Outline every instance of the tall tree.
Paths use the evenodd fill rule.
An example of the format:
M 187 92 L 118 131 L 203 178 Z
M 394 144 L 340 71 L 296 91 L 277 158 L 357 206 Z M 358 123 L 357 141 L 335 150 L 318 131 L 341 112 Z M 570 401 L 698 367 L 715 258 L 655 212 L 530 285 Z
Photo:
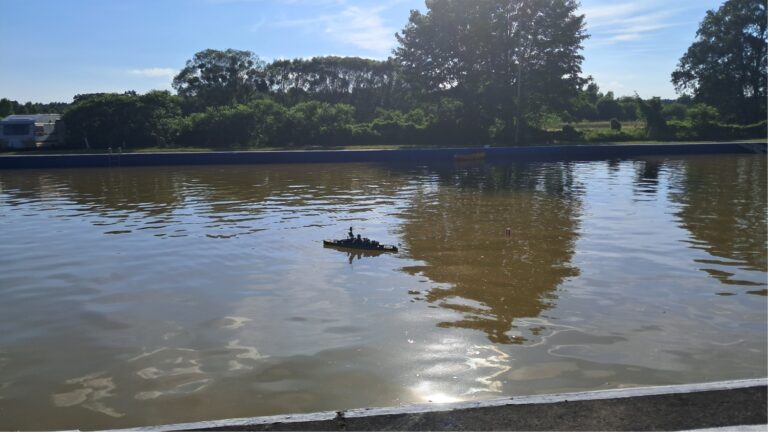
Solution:
M 347 103 L 353 105 L 358 113 L 365 118 L 371 117 L 377 108 L 403 107 L 401 101 L 404 96 L 402 82 L 396 69 L 396 65 L 392 60 L 380 61 L 355 57 L 343 57 L 330 56 L 307 59 L 277 60 L 266 66 L 266 74 L 270 89 L 274 92 L 276 99 L 291 105 L 311 99 L 334 103 Z
M 13 106 L 12 101 L 6 98 L 2 98 L 1 100 L 0 98 L 0 119 L 4 118 L 5 117 L 14 113 L 13 108 Z
M 612 118 L 623 119 L 624 113 L 623 108 L 615 98 L 613 92 L 609 91 L 597 101 L 596 108 L 599 119 L 608 120 Z
M 192 59 L 187 61 L 185 66 L 174 79 L 172 84 L 180 96 L 189 99 L 194 99 L 196 108 L 244 103 L 249 101 L 259 92 L 268 90 L 264 74 L 265 63 L 252 52 L 230 49 L 224 51 L 209 49 L 196 53 Z
M 175 136 L 176 123 L 181 114 L 178 97 L 172 95 L 166 91 L 151 91 L 143 95 L 138 95 L 134 92 L 119 94 L 104 93 L 88 95 L 78 95 L 77 100 L 64 114 L 63 119 L 67 126 L 67 145 L 73 147 L 106 148 L 111 147 L 116 150 L 121 147 L 124 149 L 151 146 L 164 146 L 172 143 Z
M 697 101 L 716 107 L 727 121 L 750 122 L 766 119 L 766 69 L 768 65 L 768 20 L 765 0 L 728 0 L 716 11 L 708 11 L 697 32 L 697 40 L 688 48 L 671 77 L 677 91 L 683 94 L 691 93 Z
M 646 123 L 646 136 L 651 139 L 658 140 L 664 140 L 669 138 L 669 128 L 662 113 L 662 105 L 660 97 L 654 97 L 646 101 L 637 96 L 635 98 L 638 110 Z
M 487 120 L 497 118 L 519 127 L 527 114 L 544 110 L 559 111 L 574 97 L 583 80 L 580 76 L 582 57 L 579 53 L 582 41 L 587 37 L 584 31 L 584 16 L 576 14 L 578 3 L 574 0 L 426 0 L 427 13 L 412 10 L 407 26 L 396 36 L 400 44 L 395 53 L 408 80 L 414 87 L 433 94 L 449 94 L 463 101 L 469 112 L 484 111 Z

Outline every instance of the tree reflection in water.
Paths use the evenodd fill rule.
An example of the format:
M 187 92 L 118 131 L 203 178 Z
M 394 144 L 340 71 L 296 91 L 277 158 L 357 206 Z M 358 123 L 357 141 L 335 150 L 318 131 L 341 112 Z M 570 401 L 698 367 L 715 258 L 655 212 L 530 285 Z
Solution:
M 665 167 L 663 159 L 655 158 L 647 158 L 634 161 L 635 169 L 636 171 L 634 185 L 634 190 L 636 195 L 646 195 L 651 197 L 657 193 L 659 185 L 659 177 L 661 172 L 664 171 Z
M 580 189 L 569 164 L 489 166 L 458 170 L 446 169 L 437 171 L 438 180 L 414 195 L 412 208 L 406 213 L 402 234 L 406 253 L 425 264 L 403 269 L 412 274 L 422 274 L 434 282 L 448 286 L 432 288 L 426 295 L 426 301 L 460 314 L 457 320 L 440 322 L 438 326 L 482 330 L 493 343 L 519 344 L 540 333 L 543 327 L 519 328 L 514 321 L 519 318 L 536 317 L 552 306 L 557 298 L 556 289 L 566 278 L 577 276 L 580 272 L 571 264 L 577 232 L 580 207 Z M 506 228 L 511 228 L 511 236 L 506 235 Z
M 0 191 L 10 197 L 6 203 L 11 206 L 22 205 L 58 198 L 74 202 L 72 216 L 81 217 L 94 225 L 106 227 L 106 234 L 151 230 L 154 236 L 180 237 L 203 234 L 212 238 L 229 238 L 261 232 L 269 225 L 268 217 L 285 220 L 302 216 L 311 217 L 321 214 L 358 214 L 391 203 L 405 181 L 402 176 L 392 176 L 387 169 L 371 165 L 348 164 L 344 170 L 319 164 L 314 165 L 214 166 L 176 167 L 145 167 L 114 169 L 52 170 L 36 175 L 19 175 L 0 173 Z M 122 227 L 118 232 L 113 225 Z
M 762 157 L 742 157 L 725 155 L 716 159 L 704 158 L 684 165 L 684 172 L 676 179 L 671 200 L 681 205 L 677 215 L 683 227 L 690 232 L 693 239 L 690 247 L 705 251 L 714 258 L 696 261 L 708 275 L 727 285 L 765 286 L 765 281 L 758 282 L 738 279 L 737 273 L 745 274 L 740 270 L 763 272 L 768 271 L 766 248 L 767 231 L 766 226 L 766 159 Z M 766 290 L 748 292 L 754 294 L 766 295 Z

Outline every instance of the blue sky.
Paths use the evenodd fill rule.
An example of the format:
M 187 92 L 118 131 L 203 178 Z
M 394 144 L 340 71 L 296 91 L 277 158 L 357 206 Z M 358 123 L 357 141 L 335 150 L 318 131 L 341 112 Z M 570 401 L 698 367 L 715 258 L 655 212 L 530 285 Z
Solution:
M 426 10 L 422 0 L 40 0 L 0 0 L 0 96 L 25 102 L 69 101 L 78 93 L 134 90 L 169 89 L 172 77 L 195 52 L 208 48 L 222 49 L 233 48 L 253 51 L 265 60 L 326 55 L 347 55 L 384 59 L 396 44 L 394 34 L 406 24 L 410 9 Z M 587 16 L 587 31 L 592 37 L 585 43 L 583 71 L 595 78 L 602 91 L 613 90 L 617 96 L 638 93 L 643 97 L 677 97 L 668 79 L 678 60 L 693 41 L 699 24 L 707 9 L 717 9 L 723 2 L 718 0 L 582 0 L 580 12 Z

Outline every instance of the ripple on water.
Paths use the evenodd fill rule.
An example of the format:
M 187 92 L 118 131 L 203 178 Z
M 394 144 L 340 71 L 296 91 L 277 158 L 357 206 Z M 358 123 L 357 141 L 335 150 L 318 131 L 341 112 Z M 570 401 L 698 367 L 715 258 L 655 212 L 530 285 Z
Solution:
M 162 422 L 183 422 L 203 400 L 206 415 L 240 416 L 430 401 L 437 402 L 525 394 L 765 375 L 765 172 L 764 159 L 720 157 L 715 159 L 641 160 L 527 164 L 492 161 L 479 167 L 346 165 L 193 167 L 20 173 L 0 172 L 0 289 L 5 309 L 0 314 L 0 376 L 40 377 L 38 386 L 0 382 L 0 395 L 25 407 L 0 419 L 0 429 L 18 429 L 40 417 L 40 428 L 57 429 L 81 426 L 62 423 L 89 410 L 104 422 L 87 426 L 108 429 L 117 415 L 127 424 L 139 424 L 148 412 L 161 412 Z M 343 235 L 350 224 L 366 236 L 403 245 L 398 255 L 361 258 L 321 248 L 319 240 Z M 59 365 L 61 351 L 77 348 L 77 361 Z M 39 409 L 39 400 L 51 401 L 49 410 Z

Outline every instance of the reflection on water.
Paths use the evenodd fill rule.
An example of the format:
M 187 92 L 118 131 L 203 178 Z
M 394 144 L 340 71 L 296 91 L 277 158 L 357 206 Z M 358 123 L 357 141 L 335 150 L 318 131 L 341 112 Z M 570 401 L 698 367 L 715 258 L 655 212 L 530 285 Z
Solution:
M 497 162 L 463 165 L 301 165 L 101 169 L 0 172 L 0 414 L 0 429 L 103 428 L 419 402 L 437 403 L 500 396 L 766 376 L 766 160 L 758 155 L 529 164 Z M 397 255 L 323 248 L 321 239 L 344 237 L 350 224 L 364 236 L 401 247 Z
M 564 279 L 578 275 L 578 270 L 570 264 L 577 232 L 579 204 L 579 190 L 574 181 L 571 166 L 554 164 L 535 170 L 522 166 L 509 166 L 445 172 L 436 181 L 436 187 L 414 196 L 412 206 L 405 217 L 403 232 L 411 257 L 426 264 L 406 267 L 411 274 L 420 274 L 446 287 L 432 289 L 426 296 L 427 301 L 459 313 L 461 317 L 457 320 L 440 322 L 438 326 L 481 329 L 493 343 L 524 343 L 541 330 L 532 326 L 524 333 L 514 325 L 517 318 L 538 316 L 556 300 L 556 289 Z M 510 190 L 514 195 L 514 200 L 510 200 Z
M 764 274 L 768 269 L 765 247 L 767 234 L 766 205 L 767 198 L 765 160 L 761 158 L 726 158 L 720 160 L 706 159 L 694 164 L 686 165 L 678 180 L 680 192 L 673 194 L 672 199 L 681 205 L 678 216 L 682 225 L 690 232 L 692 238 L 688 240 L 692 248 L 706 251 L 709 257 L 696 260 L 701 270 L 727 285 L 746 286 L 765 286 Z M 737 275 L 744 274 L 733 269 L 758 271 L 753 278 L 739 279 Z M 762 291 L 746 291 L 750 293 L 766 293 Z
M 365 257 L 375 257 L 390 253 L 390 252 L 374 250 L 357 250 L 335 247 L 336 246 L 323 245 L 327 249 L 335 250 L 346 256 L 350 265 L 354 263 L 355 260 L 359 260 Z
M 656 194 L 659 182 L 659 175 L 664 169 L 664 161 L 655 159 L 647 159 L 635 161 L 635 168 L 636 172 L 635 179 L 635 193 L 639 196 L 647 195 L 652 196 Z

